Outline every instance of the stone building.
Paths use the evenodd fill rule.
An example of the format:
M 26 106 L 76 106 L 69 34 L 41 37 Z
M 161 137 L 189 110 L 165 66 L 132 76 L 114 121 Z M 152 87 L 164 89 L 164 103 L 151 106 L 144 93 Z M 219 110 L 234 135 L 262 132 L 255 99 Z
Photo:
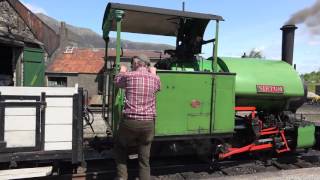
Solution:
M 47 80 L 48 86 L 52 86 L 67 87 L 74 86 L 78 83 L 79 87 L 84 87 L 89 93 L 89 97 L 95 94 L 99 94 L 97 85 L 99 80 L 99 75 L 104 66 L 104 49 L 80 49 L 76 48 L 70 49 L 67 48 L 64 52 L 59 53 L 48 67 L 46 73 Z
M 93 102 L 90 104 L 99 104 L 100 100 L 100 95 L 102 94 L 103 84 L 103 71 L 104 63 L 105 49 L 81 48 L 66 48 L 64 52 L 61 52 L 53 59 L 51 64 L 47 67 L 46 75 L 48 86 L 61 86 L 68 87 L 77 85 L 88 91 L 89 100 L 92 99 L 97 102 Z M 150 59 L 152 64 L 153 64 L 164 56 L 157 51 L 135 50 L 124 49 L 122 52 L 121 63 L 126 64 L 130 68 L 131 57 L 141 54 L 146 54 Z M 110 48 L 112 49 L 108 49 L 108 62 L 107 66 L 111 67 L 115 59 L 116 53 L 116 49 Z
M 45 65 L 47 58 L 51 56 L 59 46 L 59 36 L 48 26 L 44 23 L 18 0 L 0 0 L 0 85 L 31 86 L 44 86 L 44 77 Z

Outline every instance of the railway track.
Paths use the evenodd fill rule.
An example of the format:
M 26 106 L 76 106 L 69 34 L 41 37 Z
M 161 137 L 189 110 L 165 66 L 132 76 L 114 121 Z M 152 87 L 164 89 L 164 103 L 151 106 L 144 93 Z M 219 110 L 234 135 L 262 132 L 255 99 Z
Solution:
M 167 180 L 175 179 L 179 180 L 192 179 L 205 179 L 219 177 L 236 176 L 238 175 L 253 174 L 261 172 L 273 172 L 281 170 L 286 170 L 316 167 L 320 167 L 320 151 L 312 150 L 308 152 L 301 152 L 267 160 L 261 160 L 256 157 L 252 157 L 250 156 L 218 162 L 213 166 L 207 163 L 198 160 L 192 157 L 187 158 L 185 157 L 179 158 L 161 159 L 151 162 L 153 179 L 156 180 Z M 38 178 L 39 179 L 49 179 L 47 180 L 66 179 L 84 180 L 93 179 L 113 179 L 115 175 L 114 163 L 107 163 L 103 161 L 98 162 L 88 162 L 88 169 L 86 173 L 82 173 L 74 174 L 65 172 L 60 175 Z M 135 160 L 130 160 L 128 167 L 129 171 L 130 179 L 135 179 L 137 176 L 137 165 Z

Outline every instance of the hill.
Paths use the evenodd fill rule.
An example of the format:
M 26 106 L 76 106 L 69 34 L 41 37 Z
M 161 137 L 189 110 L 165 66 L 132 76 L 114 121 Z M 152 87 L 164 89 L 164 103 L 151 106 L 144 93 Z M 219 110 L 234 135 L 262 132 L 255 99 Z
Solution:
M 69 24 L 65 24 L 68 30 L 68 42 L 80 48 L 103 48 L 105 47 L 105 43 L 101 36 L 97 33 L 88 28 L 84 28 L 75 26 Z M 158 44 L 148 43 L 134 42 L 126 40 L 122 40 L 122 47 L 126 49 L 152 50 L 159 50 L 172 49 L 175 47 L 165 44 Z M 36 15 L 54 30 L 58 33 L 59 33 L 59 27 L 60 29 L 61 22 L 53 18 L 41 13 L 37 13 Z M 114 38 L 110 38 L 109 47 L 111 48 L 115 48 L 116 44 L 116 40 Z

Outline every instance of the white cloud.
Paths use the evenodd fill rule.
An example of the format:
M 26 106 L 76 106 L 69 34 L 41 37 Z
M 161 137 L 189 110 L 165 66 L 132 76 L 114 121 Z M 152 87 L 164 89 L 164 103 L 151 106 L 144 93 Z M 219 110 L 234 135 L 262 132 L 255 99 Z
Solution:
M 320 45 L 320 41 L 309 41 L 308 44 L 312 46 L 316 46 Z
M 320 70 L 320 67 L 315 65 L 316 63 L 317 65 L 317 61 L 316 60 L 312 60 L 312 61 L 305 63 L 307 62 L 299 62 L 301 63 L 297 62 L 297 64 L 296 62 L 297 70 L 300 74 L 309 73 L 313 71 L 317 71 Z
M 41 7 L 38 6 L 33 4 L 22 2 L 26 7 L 34 13 L 38 13 L 47 14 L 46 10 Z
M 307 41 L 308 45 L 313 46 L 319 46 L 320 44 L 320 38 L 311 38 L 313 39 L 309 39 L 308 43 Z

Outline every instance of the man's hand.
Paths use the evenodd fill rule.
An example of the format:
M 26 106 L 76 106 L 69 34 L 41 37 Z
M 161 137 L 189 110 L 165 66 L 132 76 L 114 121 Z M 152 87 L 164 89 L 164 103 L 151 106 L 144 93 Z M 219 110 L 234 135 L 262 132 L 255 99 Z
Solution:
M 149 72 L 156 75 L 156 73 L 157 69 L 154 67 L 149 67 Z
M 127 67 L 125 65 L 121 65 L 120 68 L 120 72 L 125 73 L 123 72 L 127 72 Z

